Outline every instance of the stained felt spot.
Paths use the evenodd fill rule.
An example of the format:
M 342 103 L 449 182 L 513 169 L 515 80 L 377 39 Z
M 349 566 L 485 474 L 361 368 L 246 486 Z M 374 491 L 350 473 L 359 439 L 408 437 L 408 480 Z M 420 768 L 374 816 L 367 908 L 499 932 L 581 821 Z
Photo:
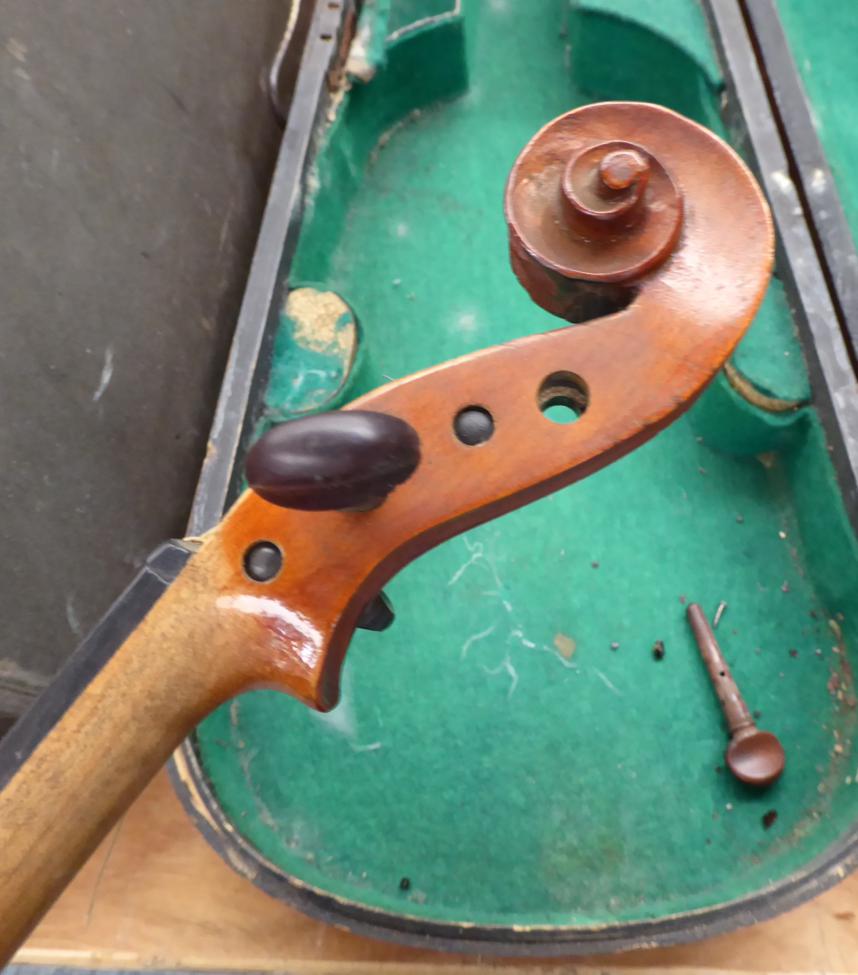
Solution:
M 575 652 L 577 647 L 576 641 L 571 637 L 563 633 L 557 633 L 554 637 L 553 643 L 558 652 L 564 659 L 569 660 Z

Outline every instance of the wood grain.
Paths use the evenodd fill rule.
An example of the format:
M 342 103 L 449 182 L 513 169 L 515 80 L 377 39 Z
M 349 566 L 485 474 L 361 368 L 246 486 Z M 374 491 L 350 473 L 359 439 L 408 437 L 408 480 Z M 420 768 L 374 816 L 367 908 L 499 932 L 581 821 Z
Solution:
M 419 951 L 362 938 L 313 920 L 270 898 L 224 865 L 188 820 L 163 773 L 158 776 L 99 849 L 18 954 L 17 962 L 88 967 L 285 971 L 293 975 L 337 975 L 488 972 L 523 973 L 676 973 L 858 973 L 858 874 L 800 909 L 772 921 L 696 944 L 610 956 L 542 961 L 522 959 L 484 959 Z

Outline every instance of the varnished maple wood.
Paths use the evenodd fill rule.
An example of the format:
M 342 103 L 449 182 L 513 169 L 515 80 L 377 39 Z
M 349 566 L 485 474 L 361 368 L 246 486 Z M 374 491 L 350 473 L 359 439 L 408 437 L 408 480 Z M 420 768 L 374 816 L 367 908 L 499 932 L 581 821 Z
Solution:
M 773 235 L 767 208 L 752 177 L 736 155 L 709 131 L 664 109 L 623 103 L 594 106 L 574 112 L 588 132 L 640 146 L 667 171 L 683 199 L 683 227 L 673 255 L 638 281 L 635 301 L 621 312 L 585 325 L 532 336 L 458 360 L 378 389 L 351 405 L 404 419 L 418 434 L 423 458 L 415 473 L 375 510 L 307 512 L 283 509 L 247 491 L 126 643 L 74 703 L 0 795 L 0 957 L 11 952 L 181 738 L 209 709 L 250 686 L 276 686 L 323 710 L 336 703 L 341 662 L 363 606 L 401 566 L 442 540 L 587 476 L 646 441 L 685 410 L 722 365 L 748 325 L 762 298 L 772 263 Z M 587 409 L 575 423 L 558 426 L 541 413 L 540 396 L 547 378 L 563 373 L 579 377 L 587 392 Z M 273 542 L 285 556 L 279 574 L 268 583 L 252 581 L 244 572 L 245 552 L 260 541 Z M 455 436 L 454 419 L 461 410 L 475 405 L 489 412 L 495 424 L 491 438 L 475 447 Z
M 173 749 L 204 715 L 237 692 L 256 685 L 283 686 L 309 703 L 315 696 L 309 670 L 298 654 L 276 651 L 260 632 L 266 625 L 265 609 L 249 612 L 231 590 L 232 569 L 220 530 L 215 531 L 150 613 L 70 707 L 0 793 L 0 962 L 5 961 L 130 803 L 166 761 Z

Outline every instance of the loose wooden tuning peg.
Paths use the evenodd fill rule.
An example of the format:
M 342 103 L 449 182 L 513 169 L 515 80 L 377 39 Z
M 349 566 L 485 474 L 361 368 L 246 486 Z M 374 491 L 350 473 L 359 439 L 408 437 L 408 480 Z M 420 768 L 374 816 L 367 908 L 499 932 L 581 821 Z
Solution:
M 301 418 L 272 427 L 249 451 L 246 466 L 247 481 L 252 490 L 266 500 L 281 507 L 312 511 L 335 510 L 366 510 L 380 505 L 394 488 L 413 474 L 420 460 L 420 445 L 417 433 L 406 421 L 390 414 L 356 410 L 343 410 Z

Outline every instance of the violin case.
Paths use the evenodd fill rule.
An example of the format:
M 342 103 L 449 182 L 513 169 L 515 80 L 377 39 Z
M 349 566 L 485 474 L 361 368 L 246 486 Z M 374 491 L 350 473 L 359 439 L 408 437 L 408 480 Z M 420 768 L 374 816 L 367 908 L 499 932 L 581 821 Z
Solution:
M 841 102 L 826 101 L 838 62 L 800 75 L 786 33 L 813 44 L 799 0 L 778 5 L 716 0 L 705 11 L 692 0 L 390 0 L 362 5 L 338 0 L 305 5 L 300 67 L 192 516 L 190 535 L 212 527 L 242 487 L 243 459 L 250 444 L 273 423 L 336 407 L 385 382 L 489 345 L 557 327 L 557 320 L 531 302 L 509 268 L 502 200 L 508 169 L 531 134 L 553 117 L 588 102 L 618 99 L 654 102 L 679 111 L 726 137 L 752 167 L 769 197 L 778 235 L 777 269 L 759 314 L 727 366 L 687 414 L 645 446 L 584 481 L 445 543 L 410 565 L 385 587 L 397 618 L 386 632 L 357 631 L 344 667 L 342 702 L 326 715 L 272 690 L 243 694 L 207 718 L 174 757 L 170 771 L 177 791 L 202 832 L 230 866 L 274 896 L 340 926 L 413 944 L 477 952 L 548 954 L 620 950 L 705 937 L 765 918 L 801 903 L 844 877 L 858 863 L 858 757 L 855 753 L 856 695 L 852 668 L 858 631 L 858 549 L 855 538 L 858 419 L 854 367 L 855 255 L 848 223 L 853 187 L 835 184 L 829 165 L 855 158 L 846 132 L 825 143 Z M 717 635 L 754 717 L 782 740 L 787 771 L 771 789 L 752 792 L 723 769 L 726 730 L 684 614 L 692 600 L 719 617 Z M 803 83 L 825 124 L 815 132 Z M 845 4 L 825 15 L 849 19 Z

